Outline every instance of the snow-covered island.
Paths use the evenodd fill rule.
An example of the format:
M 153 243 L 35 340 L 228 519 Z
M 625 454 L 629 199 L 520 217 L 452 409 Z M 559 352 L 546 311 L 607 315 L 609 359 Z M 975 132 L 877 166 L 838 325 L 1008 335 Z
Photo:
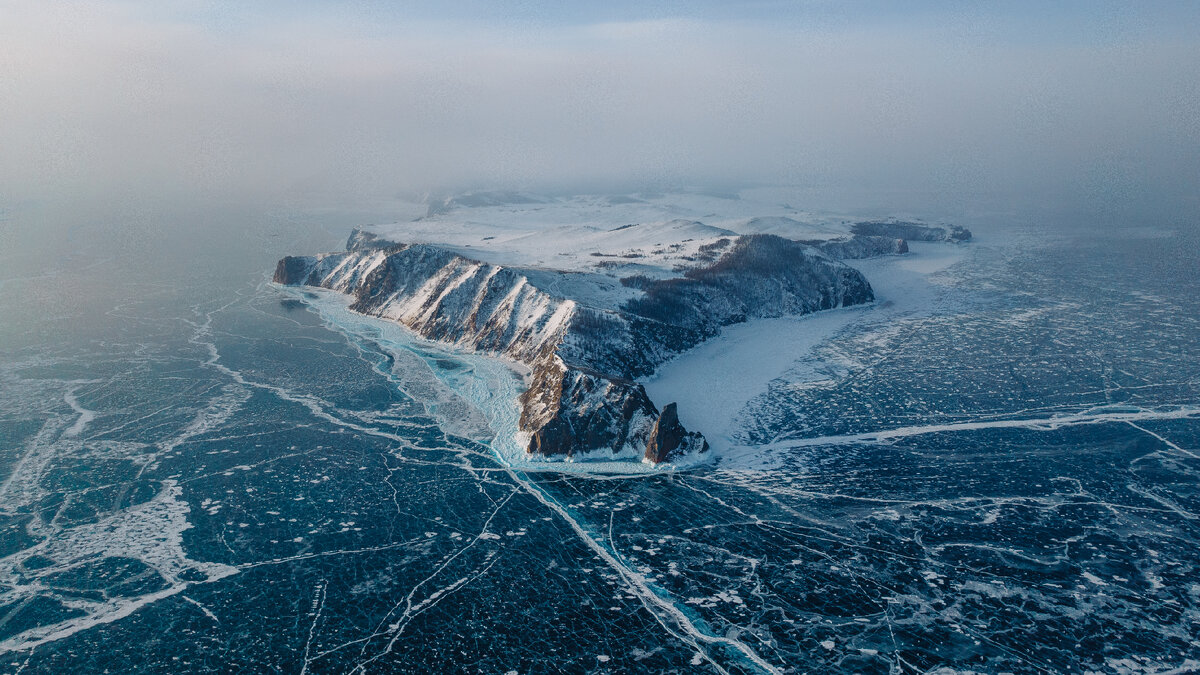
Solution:
M 674 401 L 652 401 L 641 382 L 666 361 L 719 334 L 723 327 L 756 319 L 783 317 L 872 302 L 874 291 L 861 273 L 840 260 L 908 252 L 907 239 L 961 241 L 971 237 L 964 229 L 893 220 L 857 222 L 816 217 L 781 204 L 701 194 L 549 198 L 513 193 L 473 193 L 434 203 L 425 216 L 411 222 L 355 228 L 344 252 L 282 258 L 273 277 L 278 284 L 322 287 L 350 295 L 354 311 L 400 324 L 426 338 L 514 360 L 530 368 L 525 391 L 520 397 L 520 441 L 528 453 L 548 458 L 627 457 L 658 465 L 709 449 L 703 435 L 683 428 Z

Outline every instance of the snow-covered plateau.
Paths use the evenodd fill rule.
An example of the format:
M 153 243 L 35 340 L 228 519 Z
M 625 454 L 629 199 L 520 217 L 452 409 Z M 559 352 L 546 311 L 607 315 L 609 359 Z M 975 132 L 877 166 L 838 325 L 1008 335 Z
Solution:
M 399 324 L 424 338 L 463 349 L 508 358 L 528 367 L 515 436 L 531 457 L 575 460 L 637 458 L 651 465 L 693 459 L 710 448 L 699 428 L 721 432 L 734 411 L 723 408 L 753 396 L 778 369 L 770 367 L 782 358 L 790 363 L 815 340 L 793 318 L 810 313 L 873 303 L 877 295 L 863 273 L 841 261 L 908 253 L 907 239 L 958 242 L 971 237 L 964 229 L 893 220 L 859 222 L 802 212 L 769 197 L 694 194 L 549 198 L 516 193 L 472 193 L 434 203 L 424 217 L 408 222 L 355 228 L 344 251 L 280 259 L 273 279 L 280 284 L 322 287 L 350 295 L 352 311 Z M 749 379 L 739 387 L 736 364 L 713 357 L 712 339 L 720 337 L 718 350 L 739 355 Z M 704 373 L 708 361 L 719 365 L 724 388 Z M 672 400 L 651 401 L 646 383 Z M 664 379 L 660 367 L 670 362 L 673 375 Z M 820 323 L 839 326 L 841 318 Z

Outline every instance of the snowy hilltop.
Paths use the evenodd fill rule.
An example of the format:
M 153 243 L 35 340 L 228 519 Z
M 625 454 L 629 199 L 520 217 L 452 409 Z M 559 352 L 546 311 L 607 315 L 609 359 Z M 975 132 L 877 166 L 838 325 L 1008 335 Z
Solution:
M 652 402 L 638 379 L 651 375 L 664 362 L 719 334 L 723 327 L 754 319 L 780 317 L 870 302 L 875 296 L 865 277 L 839 260 L 905 252 L 908 244 L 877 222 L 870 233 L 852 234 L 848 223 L 771 214 L 785 209 L 706 195 L 550 199 L 516 193 L 476 193 L 434 203 L 425 217 L 412 222 L 356 228 L 343 252 L 287 257 L 279 262 L 274 279 L 280 284 L 320 286 L 353 296 L 353 311 L 398 323 L 426 338 L 512 359 L 528 366 L 527 388 L 520 398 L 521 443 L 530 454 L 547 457 L 631 457 L 655 464 L 706 451 L 705 438 L 682 427 L 672 401 Z M 901 229 L 910 234 L 925 226 L 906 222 Z

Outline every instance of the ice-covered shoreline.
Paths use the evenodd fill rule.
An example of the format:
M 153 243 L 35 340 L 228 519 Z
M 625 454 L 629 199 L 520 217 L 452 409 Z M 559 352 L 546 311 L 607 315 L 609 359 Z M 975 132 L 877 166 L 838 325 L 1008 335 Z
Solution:
M 412 355 L 417 359 L 403 359 L 410 368 L 408 375 L 439 387 L 440 392 L 432 405 L 425 400 L 427 411 L 446 432 L 487 444 L 501 463 L 509 468 L 529 472 L 550 471 L 570 473 L 641 474 L 680 469 L 708 460 L 694 455 L 677 462 L 656 466 L 639 461 L 637 454 L 592 453 L 566 461 L 525 453 L 526 435 L 517 428 L 520 414 L 518 399 L 529 373 L 527 367 L 515 360 L 462 349 L 423 338 L 398 324 L 352 311 L 350 296 L 322 288 L 279 286 L 278 290 L 290 299 L 301 301 L 321 318 L 326 327 L 351 339 L 365 341 L 393 357 Z M 486 430 L 438 410 L 437 402 L 456 396 L 472 406 L 487 423 Z M 447 359 L 463 364 L 465 368 L 448 369 L 440 366 Z M 407 394 L 405 383 L 393 375 L 392 381 Z M 424 368 L 419 374 L 411 371 L 414 366 Z
M 683 426 L 703 433 L 715 451 L 709 456 L 694 453 L 658 467 L 640 461 L 636 453 L 593 452 L 564 461 L 526 453 L 527 435 L 519 430 L 518 398 L 530 373 L 528 367 L 513 359 L 458 348 L 422 337 L 395 323 L 351 311 L 352 296 L 318 287 L 279 287 L 282 292 L 314 309 L 328 327 L 353 339 L 366 340 L 396 357 L 398 352 L 416 355 L 448 395 L 458 396 L 472 405 L 488 423 L 488 435 L 456 418 L 430 412 L 448 432 L 488 444 L 502 463 L 516 470 L 635 475 L 691 468 L 716 461 L 723 466 L 746 468 L 765 466 L 762 454 L 778 449 L 740 444 L 736 438 L 739 416 L 754 413 L 746 408 L 774 381 L 785 375 L 790 383 L 816 383 L 826 378 L 829 365 L 818 357 L 818 348 L 843 332 L 891 322 L 931 311 L 938 286 L 931 277 L 965 260 L 969 250 L 960 246 L 917 242 L 908 256 L 876 258 L 854 262 L 876 289 L 876 303 L 795 316 L 757 320 L 725 327 L 720 335 L 674 357 L 641 382 L 654 400 L 678 402 Z M 468 368 L 448 370 L 437 365 L 444 358 L 468 364 Z
M 840 261 L 909 252 L 907 241 L 888 236 L 891 229 L 942 242 L 933 246 L 952 251 L 952 242 L 970 236 L 966 230 L 901 221 L 871 221 L 871 234 L 852 234 L 848 221 L 806 224 L 784 215 L 740 217 L 758 206 L 737 203 L 736 215 L 707 214 L 720 227 L 685 218 L 600 226 L 579 199 L 548 202 L 509 197 L 510 202 L 448 206 L 414 222 L 355 229 L 344 252 L 283 258 L 273 278 L 278 284 L 331 289 L 354 299 L 343 303 L 344 312 L 375 317 L 455 350 L 510 359 L 526 367 L 524 391 L 494 377 L 481 388 L 472 380 L 457 385 L 483 409 L 491 410 L 490 423 L 505 461 L 528 465 L 530 458 L 593 464 L 637 462 L 685 464 L 709 449 L 708 435 L 723 449 L 732 446 L 733 417 L 774 379 L 811 355 L 813 349 L 857 319 L 876 295 L 861 271 Z M 615 211 L 669 216 L 696 212 L 635 199 Z M 915 256 L 892 277 L 919 276 L 935 257 L 929 251 Z M 520 403 L 516 426 L 490 400 L 498 390 Z M 885 314 L 912 310 L 909 305 L 887 302 Z M 487 369 L 474 365 L 466 370 L 480 377 Z M 354 323 L 343 316 L 334 324 Z
M 791 385 L 813 384 L 827 379 L 829 366 L 816 354 L 819 347 L 845 332 L 870 327 L 883 327 L 898 320 L 934 310 L 935 299 L 940 288 L 932 277 L 963 261 L 970 250 L 953 244 L 911 242 L 909 255 L 852 261 L 851 265 L 863 272 L 875 291 L 876 301 L 870 304 L 791 317 L 764 319 L 726 327 L 720 336 L 675 357 L 643 382 L 654 400 L 679 400 L 683 424 L 704 434 L 726 465 L 758 466 L 757 448 L 738 442 L 739 419 L 755 413 L 750 407 L 754 399 L 765 394 L 770 383 L 786 375 Z

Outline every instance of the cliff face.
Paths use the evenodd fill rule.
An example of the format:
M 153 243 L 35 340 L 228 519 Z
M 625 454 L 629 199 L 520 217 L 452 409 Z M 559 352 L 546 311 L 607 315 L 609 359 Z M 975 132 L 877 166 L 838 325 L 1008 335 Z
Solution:
M 630 380 L 608 376 L 579 367 L 570 367 L 552 353 L 536 362 L 529 388 L 521 396 L 520 428 L 530 433 L 529 452 L 541 455 L 572 455 L 598 450 L 608 450 L 615 453 L 631 448 L 638 451 L 646 447 L 648 434 L 658 413 L 642 386 Z
M 851 237 L 819 241 L 803 242 L 810 244 L 830 257 L 838 260 L 861 259 L 881 256 L 907 253 L 909 249 L 905 239 L 888 236 L 875 236 L 858 234 Z
M 857 271 L 820 255 L 810 246 L 776 236 L 759 234 L 738 237 L 722 256 L 710 265 L 687 270 L 682 277 L 655 281 L 644 285 L 644 295 L 627 303 L 625 309 L 634 315 L 693 330 L 706 338 L 716 334 L 722 326 L 757 318 L 769 318 L 792 314 L 800 314 L 870 301 L 873 297 L 870 287 Z
M 972 235 L 970 231 L 960 226 L 954 225 L 944 227 L 940 226 L 931 226 L 912 222 L 889 220 L 885 221 L 871 221 L 855 223 L 852 227 L 852 232 L 858 235 L 891 237 L 900 238 L 911 241 L 943 241 L 958 242 L 970 240 Z
M 701 452 L 707 450 L 707 442 L 693 434 L 688 434 L 679 421 L 676 403 L 672 402 L 664 406 L 658 418 L 650 432 L 646 452 L 646 458 L 656 464 L 687 453 L 695 449 Z M 696 443 L 702 444 L 697 448 Z
M 625 300 L 613 300 L 614 279 L 596 270 L 577 272 L 524 269 L 476 260 L 443 246 L 394 243 L 356 229 L 345 252 L 284 258 L 278 263 L 274 280 L 280 284 L 318 286 L 354 295 L 352 310 L 399 323 L 424 337 L 519 360 L 533 369 L 529 388 L 521 397 L 520 429 L 529 434 L 528 452 L 544 455 L 573 455 L 599 450 L 638 453 L 653 464 L 708 447 L 701 435 L 684 430 L 669 404 L 661 415 L 635 378 L 650 374 L 663 361 L 718 333 L 722 326 L 753 319 L 804 313 L 872 301 L 872 290 L 861 274 L 806 245 L 771 235 L 745 235 L 721 244 L 722 253 L 671 278 L 625 278 Z M 562 288 L 579 290 L 578 297 L 567 297 Z M 588 288 L 606 289 L 604 293 L 588 294 Z
M 482 351 L 502 354 L 523 362 L 532 362 L 546 345 L 559 342 L 574 305 L 571 301 L 553 297 L 529 284 L 526 278 L 513 270 L 464 258 L 449 251 L 428 245 L 352 248 L 349 252 L 310 257 L 287 257 L 279 262 L 274 280 L 280 283 L 318 286 L 351 294 L 355 299 L 351 310 L 399 323 L 426 337 Z

